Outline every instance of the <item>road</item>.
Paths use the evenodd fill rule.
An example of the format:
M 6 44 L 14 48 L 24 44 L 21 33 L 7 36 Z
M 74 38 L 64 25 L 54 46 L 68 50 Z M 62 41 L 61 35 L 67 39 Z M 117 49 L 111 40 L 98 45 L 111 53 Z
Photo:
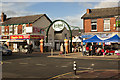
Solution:
M 86 68 L 90 68 L 91 64 L 95 64 L 94 69 L 116 69 L 117 71 L 119 62 L 116 60 L 98 60 L 80 59 L 76 59 L 70 58 L 72 59 L 58 58 L 52 58 L 48 57 L 50 58 L 46 57 L 50 55 L 49 53 L 40 54 L 42 53 L 26 54 L 21 54 L 15 53 L 11 56 L 3 56 L 2 74 L 3 78 L 43 78 L 47 79 L 57 75 L 63 74 L 68 72 L 72 72 L 73 71 L 72 69 L 73 65 L 73 61 L 76 61 L 77 63 L 77 65 L 78 69 L 76 70 L 82 70 Z

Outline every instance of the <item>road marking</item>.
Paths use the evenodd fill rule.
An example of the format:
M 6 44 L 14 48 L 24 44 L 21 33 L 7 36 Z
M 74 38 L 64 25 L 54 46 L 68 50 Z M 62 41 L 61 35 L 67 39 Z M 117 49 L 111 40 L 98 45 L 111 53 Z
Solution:
M 74 72 L 69 72 L 67 73 L 66 73 L 56 76 L 53 77 L 48 79 L 48 80 L 52 80 L 61 76 L 62 76 L 73 73 Z M 76 72 L 81 72 L 88 71 L 90 70 L 86 70 L 82 71 L 78 71 Z
M 5 61 L 4 63 L 11 63 L 13 62 L 9 62 Z
M 34 64 L 36 65 L 45 66 L 47 65 L 41 64 Z
M 87 68 L 83 67 L 79 67 L 77 68 L 84 69 L 93 69 L 91 68 Z
M 18 63 L 21 64 L 29 64 L 27 63 Z
M 60 66 L 63 67 L 69 67 L 67 66 Z

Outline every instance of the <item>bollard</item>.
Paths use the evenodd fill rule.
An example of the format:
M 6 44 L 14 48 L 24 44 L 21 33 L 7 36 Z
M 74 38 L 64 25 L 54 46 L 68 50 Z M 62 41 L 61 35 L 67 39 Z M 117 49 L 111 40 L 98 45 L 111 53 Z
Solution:
M 74 74 L 76 75 L 77 66 L 76 61 L 74 61 L 73 66 Z
M 53 49 L 51 49 L 51 56 L 53 56 Z
M 94 64 L 91 64 L 91 69 L 93 72 L 94 68 Z

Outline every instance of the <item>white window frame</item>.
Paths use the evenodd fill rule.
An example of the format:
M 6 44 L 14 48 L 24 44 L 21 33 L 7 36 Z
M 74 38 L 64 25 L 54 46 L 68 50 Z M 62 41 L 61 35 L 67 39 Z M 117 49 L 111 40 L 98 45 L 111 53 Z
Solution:
M 18 25 L 14 25 L 14 34 L 18 34 Z
M 12 30 L 13 32 L 13 25 L 10 25 L 9 27 L 9 34 L 12 35 L 14 33 L 10 33 Z
M 97 31 L 97 19 L 92 19 L 91 22 L 91 31 Z M 96 30 L 92 30 L 92 25 L 96 25 Z M 92 23 L 92 21 L 96 21 L 96 23 Z
M 104 31 L 110 31 L 110 20 L 111 19 L 108 18 L 104 19 Z M 105 24 L 108 24 L 109 25 L 109 29 L 105 29 Z M 105 20 L 109 20 L 109 23 L 105 23 Z
M 22 34 L 26 34 L 26 24 L 23 24 L 22 27 Z M 24 27 L 23 28 L 23 26 L 24 26 Z
M 2 26 L 2 31 L 1 32 L 3 36 L 5 33 L 4 34 L 5 30 L 5 26 Z

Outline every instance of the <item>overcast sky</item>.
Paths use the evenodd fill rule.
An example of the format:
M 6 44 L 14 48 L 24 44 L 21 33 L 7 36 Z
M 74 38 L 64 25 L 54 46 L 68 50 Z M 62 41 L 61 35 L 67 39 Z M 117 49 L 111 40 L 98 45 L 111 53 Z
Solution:
M 85 12 L 86 14 L 86 9 L 90 8 L 91 9 L 100 8 L 113 7 L 117 7 L 118 5 L 118 1 L 120 0 L 101 0 L 98 2 L 99 1 L 92 0 L 88 2 L 87 0 L 83 2 L 84 1 L 76 0 L 62 0 L 58 2 L 58 0 L 49 0 L 49 3 L 48 0 L 19 0 L 1 0 L 0 8 L 1 7 L 0 13 L 2 11 L 6 13 L 7 15 L 7 17 L 11 17 L 24 16 L 28 15 L 43 14 L 47 14 L 47 15 L 52 21 L 57 19 L 61 19 L 66 21 L 69 25 L 76 26 L 80 27 L 81 28 L 83 27 L 83 23 L 81 17 Z

